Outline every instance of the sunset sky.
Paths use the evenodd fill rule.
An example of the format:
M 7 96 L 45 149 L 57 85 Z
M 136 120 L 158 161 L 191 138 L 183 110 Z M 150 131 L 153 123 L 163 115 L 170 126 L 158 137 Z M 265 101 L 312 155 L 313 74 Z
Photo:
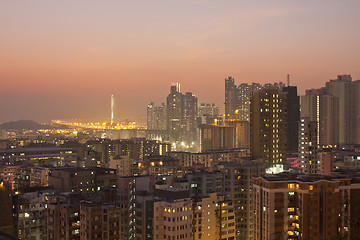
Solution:
M 199 98 L 199 102 L 215 103 L 223 109 L 224 93 L 224 78 L 230 75 L 234 77 L 237 84 L 244 82 L 271 82 L 286 81 L 286 74 L 290 72 L 293 85 L 297 85 L 301 95 L 305 89 L 321 87 L 325 82 L 339 74 L 351 74 L 354 80 L 360 79 L 360 0 L 252 0 L 151 0 L 137 1 L 107 0 L 22 1 L 2 0 L 0 6 L 0 123 L 12 120 L 31 119 L 40 122 L 48 122 L 53 119 L 104 119 L 110 117 L 110 95 L 114 93 L 116 100 L 116 120 L 128 119 L 145 121 L 146 105 L 152 101 L 158 104 L 165 101 L 171 82 L 180 82 L 182 92 L 191 91 Z

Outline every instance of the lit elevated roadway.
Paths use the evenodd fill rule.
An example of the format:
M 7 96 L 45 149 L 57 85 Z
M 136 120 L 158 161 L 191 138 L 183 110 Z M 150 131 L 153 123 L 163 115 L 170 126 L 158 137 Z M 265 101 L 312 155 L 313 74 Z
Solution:
M 91 129 L 104 130 L 109 129 L 113 130 L 130 129 L 140 129 L 137 126 L 136 122 L 129 122 L 113 123 L 113 124 L 106 122 L 81 122 L 62 120 L 53 120 L 52 123 L 55 124 L 63 125 L 75 128 L 82 128 Z

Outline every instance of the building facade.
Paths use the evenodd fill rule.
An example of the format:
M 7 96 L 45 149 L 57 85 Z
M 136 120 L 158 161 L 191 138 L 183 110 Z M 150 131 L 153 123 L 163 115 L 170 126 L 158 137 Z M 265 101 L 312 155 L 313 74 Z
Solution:
M 342 177 L 338 178 L 334 177 L 317 175 L 296 175 L 283 173 L 285 174 L 281 174 L 257 178 L 254 183 L 255 195 L 255 239 L 263 240 L 282 239 L 336 239 L 336 237 L 347 236 L 342 239 L 350 239 L 351 223 L 350 219 L 351 197 L 351 191 L 359 189 L 359 183 L 352 182 L 351 178 Z M 354 215 L 358 214 L 354 208 Z
M 253 92 L 251 96 L 251 119 L 250 123 L 251 143 L 251 152 L 253 157 L 258 158 L 262 158 L 267 167 L 273 167 L 277 164 L 283 163 L 285 161 L 287 152 L 287 107 L 287 94 L 276 88 L 269 88 L 262 90 Z

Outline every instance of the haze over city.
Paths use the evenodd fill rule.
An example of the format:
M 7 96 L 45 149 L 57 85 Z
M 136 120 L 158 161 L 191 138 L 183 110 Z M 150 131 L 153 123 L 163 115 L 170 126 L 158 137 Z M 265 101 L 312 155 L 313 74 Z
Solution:
M 191 91 L 199 98 L 199 102 L 214 102 L 223 109 L 225 77 L 232 75 L 238 82 L 286 82 L 286 74 L 290 73 L 292 83 L 299 87 L 299 94 L 303 94 L 305 89 L 322 87 L 324 83 L 340 74 L 351 74 L 354 80 L 360 79 L 358 59 L 360 49 L 358 42 L 360 35 L 358 24 L 360 20 L 358 12 L 360 1 L 355 0 L 339 1 L 332 0 L 316 1 L 225 1 L 179 1 L 109 1 L 105 3 L 98 1 L 55 2 L 43 1 L 1 1 L 0 6 L 0 28 L 2 32 L 0 40 L 0 122 L 23 119 L 31 119 L 41 122 L 48 122 L 53 119 L 81 118 L 86 119 L 103 119 L 110 116 L 110 95 L 114 93 L 116 100 L 115 118 L 145 122 L 146 105 L 153 100 L 157 105 L 164 101 L 169 91 L 171 82 L 180 82 L 182 92 Z
M 0 240 L 286 240 L 360 240 L 360 27 L 360 0 L 306 0 L 300 1 L 278 0 L 133 0 L 19 1 L 3 0 L 0 6 Z

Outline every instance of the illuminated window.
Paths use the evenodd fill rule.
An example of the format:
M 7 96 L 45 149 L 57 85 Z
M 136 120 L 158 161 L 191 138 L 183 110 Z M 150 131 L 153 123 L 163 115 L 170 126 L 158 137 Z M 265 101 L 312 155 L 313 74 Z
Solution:
M 313 190 L 313 185 L 309 185 L 309 190 Z
M 294 208 L 288 208 L 288 212 L 294 212 Z

